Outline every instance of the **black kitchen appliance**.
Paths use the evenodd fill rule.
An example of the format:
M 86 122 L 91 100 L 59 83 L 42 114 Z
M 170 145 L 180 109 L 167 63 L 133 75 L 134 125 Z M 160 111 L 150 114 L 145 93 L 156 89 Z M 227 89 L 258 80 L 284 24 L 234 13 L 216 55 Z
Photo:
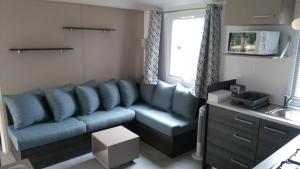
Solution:
M 269 104 L 269 100 L 270 96 L 266 94 L 252 91 L 247 91 L 247 92 L 237 95 L 235 95 L 231 96 L 231 104 L 237 106 L 249 109 L 256 109 L 265 106 Z
M 238 84 L 234 84 L 236 85 L 230 85 L 230 90 L 234 96 L 235 95 L 241 94 L 245 92 L 246 92 L 246 86 L 244 85 Z

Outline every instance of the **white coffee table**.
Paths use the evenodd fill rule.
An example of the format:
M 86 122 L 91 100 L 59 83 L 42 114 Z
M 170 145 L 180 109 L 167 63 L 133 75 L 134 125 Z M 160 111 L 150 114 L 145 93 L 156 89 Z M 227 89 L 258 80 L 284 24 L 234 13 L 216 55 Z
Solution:
M 134 160 L 139 157 L 139 136 L 122 126 L 112 128 L 93 133 L 92 134 L 92 151 L 97 160 L 106 168 L 108 169 L 116 167 Z

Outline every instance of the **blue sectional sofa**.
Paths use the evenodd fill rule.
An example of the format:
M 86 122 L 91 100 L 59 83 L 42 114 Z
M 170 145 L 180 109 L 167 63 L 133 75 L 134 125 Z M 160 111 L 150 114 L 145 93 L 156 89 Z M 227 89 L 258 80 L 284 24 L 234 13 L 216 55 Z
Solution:
M 91 133 L 116 126 L 122 125 L 133 131 L 140 135 L 141 139 L 171 157 L 174 157 L 192 149 L 196 145 L 197 122 L 198 110 L 201 104 L 202 100 L 193 96 L 188 90 L 179 85 L 171 85 L 159 80 L 158 85 L 147 85 L 143 84 L 137 85 L 133 80 L 121 80 L 119 81 L 112 80 L 98 84 L 94 80 L 78 86 L 70 85 L 55 89 L 37 90 L 17 95 L 4 96 L 4 102 L 6 103 L 10 125 L 8 128 L 8 132 L 12 146 L 13 153 L 17 159 L 23 159 L 28 158 L 32 163 L 35 168 L 42 168 L 86 153 L 91 152 Z

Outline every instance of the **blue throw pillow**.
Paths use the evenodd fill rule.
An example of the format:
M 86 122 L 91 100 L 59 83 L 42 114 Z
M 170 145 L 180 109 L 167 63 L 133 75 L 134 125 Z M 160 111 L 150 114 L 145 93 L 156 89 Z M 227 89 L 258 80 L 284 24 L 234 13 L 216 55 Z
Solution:
M 132 105 L 132 104 L 138 100 L 138 94 L 137 85 L 135 81 L 131 80 L 119 80 L 118 83 L 120 94 L 122 102 L 123 105 L 127 107 Z
M 67 92 L 74 92 L 75 86 L 74 84 L 70 83 L 68 84 L 67 84 L 57 88 L 52 88 L 55 89 L 61 89 Z
M 99 108 L 100 104 L 100 100 L 96 89 L 90 86 L 80 86 L 76 88 L 76 93 L 80 107 L 82 114 L 89 114 L 94 112 Z
M 84 83 L 79 86 L 88 86 L 92 87 L 96 89 L 98 85 L 98 84 L 95 80 L 91 80 L 89 81 Z
M 172 107 L 172 112 L 178 115 L 188 119 L 195 119 L 199 109 L 200 103 L 200 99 L 192 95 L 188 89 L 178 84 L 174 93 Z
M 55 121 L 61 121 L 69 117 L 70 117 L 76 113 L 77 113 L 78 109 L 77 102 L 75 96 L 75 89 L 73 85 L 71 85 L 58 89 L 49 89 L 45 91 L 45 95 L 52 112 L 54 117 Z
M 32 124 L 48 120 L 49 116 L 45 107 L 44 97 L 41 91 L 36 91 L 34 92 L 30 92 L 17 95 L 8 95 L 3 97 L 4 101 L 8 108 L 11 116 L 12 117 L 15 129 L 19 129 L 32 125 Z
M 75 104 L 75 112 L 77 113 L 79 109 L 78 106 L 79 108 L 78 103 L 78 101 L 76 97 L 76 86 L 73 84 L 69 84 L 62 87 L 56 89 L 60 89 L 66 92 L 71 96 L 73 101 Z
M 120 96 L 118 88 L 115 81 L 113 80 L 111 80 L 100 84 L 99 86 L 99 90 L 100 98 L 103 108 L 103 109 L 108 110 L 110 110 L 120 104 Z
M 172 101 L 172 96 L 173 98 L 174 91 L 176 87 L 175 85 L 171 85 L 162 81 L 158 81 L 158 83 L 155 89 L 152 100 L 152 106 L 156 107 L 169 112 L 171 111 Z
M 148 104 L 151 104 L 153 95 L 156 85 L 151 85 L 140 83 L 139 88 L 140 92 L 141 100 Z

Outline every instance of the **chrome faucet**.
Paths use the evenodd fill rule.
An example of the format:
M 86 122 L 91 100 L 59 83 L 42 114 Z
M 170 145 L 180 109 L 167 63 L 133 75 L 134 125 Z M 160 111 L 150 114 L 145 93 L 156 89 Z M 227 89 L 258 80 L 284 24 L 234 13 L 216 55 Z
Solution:
M 300 97 L 295 96 L 291 96 L 288 95 L 284 96 L 284 107 L 288 107 L 289 103 L 294 99 L 300 99 Z

